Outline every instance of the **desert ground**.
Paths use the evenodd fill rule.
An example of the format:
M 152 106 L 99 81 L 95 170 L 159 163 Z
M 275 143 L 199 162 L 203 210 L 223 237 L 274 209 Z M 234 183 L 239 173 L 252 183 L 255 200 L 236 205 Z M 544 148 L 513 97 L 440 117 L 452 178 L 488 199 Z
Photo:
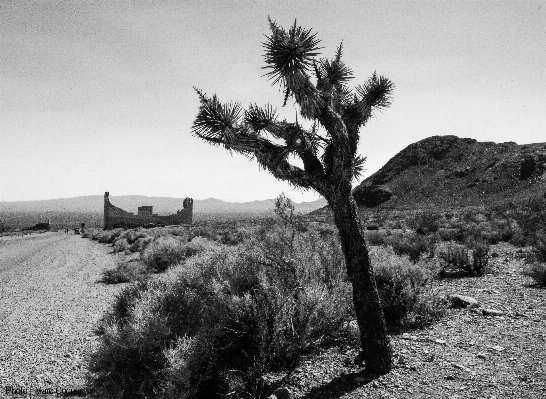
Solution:
M 357 349 L 349 345 L 334 346 L 309 354 L 289 376 L 285 376 L 283 384 L 290 398 L 498 398 L 513 397 L 534 399 L 545 397 L 546 349 L 546 290 L 533 284 L 533 280 L 523 274 L 525 250 L 506 243 L 500 243 L 491 247 L 491 267 L 485 276 L 439 280 L 434 289 L 442 296 L 457 294 L 472 296 L 482 305 L 477 309 L 451 308 L 443 318 L 424 328 L 391 335 L 396 358 L 396 368 L 388 374 L 380 377 L 366 375 L 361 367 L 352 363 Z M 20 237 L 4 237 L 0 239 L 0 341 L 0 376 L 2 387 L 0 397 L 16 398 L 29 393 L 50 392 L 40 397 L 55 397 L 55 392 L 65 392 L 74 397 L 83 397 L 86 373 L 86 356 L 97 349 L 99 339 L 96 334 L 97 323 L 113 302 L 115 295 L 128 284 L 104 284 L 99 282 L 102 270 L 114 268 L 127 254 L 112 254 L 112 247 L 72 234 L 46 233 Z

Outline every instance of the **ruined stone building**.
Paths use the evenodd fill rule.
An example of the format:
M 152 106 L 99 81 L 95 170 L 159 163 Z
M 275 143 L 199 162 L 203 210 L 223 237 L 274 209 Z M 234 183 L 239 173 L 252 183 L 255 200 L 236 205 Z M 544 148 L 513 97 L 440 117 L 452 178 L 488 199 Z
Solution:
M 109 198 L 109 192 L 105 192 L 104 199 L 104 229 L 120 228 L 134 228 L 142 226 L 159 226 L 172 225 L 191 224 L 193 213 L 193 199 L 189 198 L 185 198 L 183 202 L 183 209 L 178 211 L 174 214 L 162 216 L 153 213 L 153 206 L 140 206 L 136 215 L 126 211 L 111 204 Z

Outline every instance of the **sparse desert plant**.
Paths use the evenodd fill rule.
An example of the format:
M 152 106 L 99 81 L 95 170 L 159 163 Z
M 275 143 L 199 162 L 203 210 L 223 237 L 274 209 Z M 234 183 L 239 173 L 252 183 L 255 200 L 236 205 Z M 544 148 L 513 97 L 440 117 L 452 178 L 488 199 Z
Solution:
M 440 273 L 444 276 L 454 272 L 467 271 L 470 267 L 471 262 L 469 252 L 467 248 L 464 245 L 453 242 L 448 242 L 446 245 L 442 246 L 437 250 L 437 254 L 440 261 L 441 269 Z
M 458 228 L 440 228 L 437 233 L 437 235 L 441 241 L 447 242 L 452 241 L 463 241 L 464 239 L 464 234 L 462 230 Z
M 411 215 L 407 221 L 408 227 L 412 229 L 419 234 L 428 234 L 437 232 L 440 227 L 440 223 L 442 219 L 441 213 L 431 210 L 424 210 L 415 213 Z
M 153 241 L 153 238 L 149 236 L 148 236 L 138 238 L 130 245 L 129 250 L 131 252 L 138 252 L 142 253 L 142 252 L 147 245 Z
M 384 245 L 385 243 L 385 238 L 383 234 L 381 232 L 377 231 L 369 231 L 365 234 L 367 242 L 370 245 Z
M 166 270 L 170 267 L 203 250 L 203 246 L 196 244 L 188 243 L 184 240 L 173 236 L 161 236 L 144 247 L 141 253 L 141 258 L 150 270 L 156 273 L 162 272 Z
M 486 273 L 489 269 L 490 250 L 490 246 L 488 243 L 481 241 L 476 241 L 469 244 L 472 251 L 472 268 L 470 274 L 480 276 Z
M 210 226 L 201 226 L 203 225 L 199 226 L 191 227 L 189 232 L 190 236 L 190 238 L 196 237 L 197 236 L 204 237 L 210 240 L 217 240 L 217 234 L 215 230 Z
M 523 270 L 523 274 L 530 277 L 534 279 L 537 285 L 546 286 L 546 263 L 540 262 L 535 261 L 527 265 Z
M 236 246 L 219 245 L 201 237 L 195 237 L 190 244 L 208 246 L 209 250 L 201 252 L 190 258 L 165 281 L 140 281 L 125 288 L 118 296 L 111 311 L 100 322 L 97 331 L 102 334 L 99 347 L 90 360 L 89 387 L 96 397 L 119 398 L 135 398 L 154 397 L 168 398 L 225 397 L 229 391 L 233 397 L 258 397 L 270 394 L 259 382 L 262 375 L 268 372 L 289 372 L 308 351 L 319 346 L 340 342 L 354 342 L 345 325 L 354 318 L 351 286 L 345 271 L 343 253 L 338 235 L 321 225 L 308 225 L 304 230 L 278 219 L 266 221 L 253 237 Z M 380 299 L 387 310 L 389 331 L 426 325 L 442 314 L 442 302 L 431 292 L 432 260 L 426 259 L 413 266 L 408 259 L 396 256 L 392 250 L 376 247 L 371 252 L 372 261 L 379 266 Z M 153 242 L 170 239 L 164 235 Z M 176 238 L 170 237 L 184 245 L 188 244 Z
M 134 307 L 141 297 L 146 294 L 148 290 L 152 287 L 157 290 L 161 290 L 164 285 L 157 281 L 146 279 L 139 279 L 123 288 L 115 297 L 111 309 L 101 318 L 96 327 L 96 331 L 98 334 L 102 334 L 110 327 L 114 325 L 121 326 L 127 324 L 134 308 Z
M 391 245 L 394 251 L 398 255 L 407 255 L 409 259 L 412 263 L 417 263 L 425 253 L 431 259 L 434 255 L 435 247 L 434 238 L 424 237 L 422 235 L 414 234 L 405 234 L 407 235 L 397 234 L 399 235 L 394 235 L 388 238 L 387 243 Z
M 501 236 L 500 232 L 496 230 L 491 222 L 484 222 L 480 227 L 481 229 L 480 234 L 478 239 L 493 245 L 498 244 L 501 240 Z
M 113 252 L 116 253 L 129 251 L 130 247 L 130 245 L 127 239 L 126 238 L 118 237 L 113 243 Z
M 488 269 L 488 265 L 490 254 L 490 247 L 487 243 L 479 242 L 470 243 L 471 251 L 464 245 L 451 242 L 438 248 L 438 257 L 440 261 L 441 268 L 440 275 L 444 276 L 455 275 L 461 275 L 482 276 Z
M 546 262 L 546 229 L 542 229 L 544 230 L 539 230 L 535 235 L 534 245 L 533 246 L 536 252 L 537 259 L 542 262 Z
M 119 262 L 116 267 L 117 268 L 104 270 L 102 273 L 102 277 L 100 281 L 106 284 L 114 284 L 132 282 L 142 279 L 146 278 L 148 274 L 147 268 L 140 262 L 131 262 L 124 260 Z
M 524 244 L 524 240 L 523 231 L 518 224 L 514 219 L 499 219 L 494 221 L 494 225 L 497 231 L 499 231 L 500 236 L 500 240 L 505 242 L 509 242 L 515 245 Z
M 99 331 L 103 333 L 100 346 L 91 358 L 89 386 L 96 396 L 142 398 L 151 396 L 160 397 L 224 397 L 228 392 L 255 397 L 256 382 L 263 371 L 290 369 L 307 349 L 326 341 L 338 339 L 346 333 L 342 326 L 354 317 L 352 313 L 350 284 L 343 278 L 320 279 L 315 262 L 321 258 L 300 256 L 307 261 L 297 263 L 299 280 L 306 282 L 295 291 L 289 280 L 278 276 L 286 271 L 266 262 L 267 257 L 257 246 L 250 245 L 235 247 L 218 247 L 188 260 L 177 279 L 169 282 L 152 282 L 141 285 L 142 289 L 131 287 L 119 295 L 114 309 L 100 324 Z M 298 240 L 296 246 L 308 256 L 314 239 Z M 342 265 L 337 264 L 337 276 L 344 276 Z
M 220 243 L 227 245 L 237 245 L 241 243 L 245 240 L 250 238 L 250 234 L 247 230 L 238 228 L 237 229 L 221 230 L 218 234 L 218 238 Z
M 111 244 L 123 233 L 123 229 L 119 228 L 117 229 L 107 230 L 103 231 L 98 234 L 98 240 L 100 243 L 104 243 Z
M 432 282 L 437 270 L 432 259 L 425 259 L 415 263 L 410 262 L 407 258 L 400 257 L 385 249 L 381 248 L 370 252 L 376 266 L 376 278 L 388 327 L 392 332 L 402 329 L 422 327 L 443 316 L 446 306 L 443 300 L 432 291 Z
M 121 237 L 125 238 L 130 245 L 134 244 L 138 239 L 145 238 L 150 236 L 145 229 L 141 228 L 139 228 L 135 229 L 129 230 L 123 233 L 120 237 Z
M 521 228 L 522 233 L 527 239 L 527 244 L 532 244 L 536 232 L 542 230 L 546 230 L 546 197 L 534 197 L 525 201 L 519 206 L 517 210 L 512 212 L 510 216 L 517 221 L 518 226 Z

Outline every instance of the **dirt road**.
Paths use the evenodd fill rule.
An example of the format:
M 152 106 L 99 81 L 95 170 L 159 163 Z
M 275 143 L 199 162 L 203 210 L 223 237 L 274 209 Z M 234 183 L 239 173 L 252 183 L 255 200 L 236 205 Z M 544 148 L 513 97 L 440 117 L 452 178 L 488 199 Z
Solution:
M 93 329 L 96 322 L 107 309 L 121 286 L 107 286 L 97 282 L 103 269 L 115 267 L 115 258 L 108 254 L 110 248 L 84 238 L 78 235 L 59 233 L 47 233 L 22 237 L 0 237 L 0 397 L 24 397 L 14 393 L 33 394 L 44 392 L 59 392 L 72 393 L 83 388 L 84 378 L 84 358 L 96 344 Z

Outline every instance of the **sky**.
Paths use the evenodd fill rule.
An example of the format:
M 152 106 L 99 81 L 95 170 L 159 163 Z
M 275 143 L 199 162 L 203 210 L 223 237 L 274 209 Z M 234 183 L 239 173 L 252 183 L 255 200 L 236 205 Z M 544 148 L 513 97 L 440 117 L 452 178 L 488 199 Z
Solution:
M 269 33 L 268 16 L 285 28 L 296 22 L 316 33 L 323 47 L 321 56 L 332 58 L 339 43 L 343 40 L 345 63 L 353 69 L 355 86 L 364 82 L 375 70 L 395 83 L 392 106 L 375 116 L 361 131 L 360 153 L 367 158 L 365 178 L 383 166 L 390 158 L 413 142 L 435 135 L 455 135 L 483 141 L 529 143 L 546 142 L 546 1 L 323 1 L 112 1 L 0 0 L 0 201 L 38 200 L 103 194 L 107 190 L 112 196 L 131 195 L 207 198 L 241 202 L 274 198 L 283 192 L 297 202 L 319 199 L 315 192 L 303 192 L 279 181 L 242 156 L 209 145 L 190 134 L 199 104 L 194 86 L 226 102 L 273 104 L 283 118 L 294 122 L 297 110 L 292 101 L 282 108 L 283 94 L 264 77 L 262 44 Z

